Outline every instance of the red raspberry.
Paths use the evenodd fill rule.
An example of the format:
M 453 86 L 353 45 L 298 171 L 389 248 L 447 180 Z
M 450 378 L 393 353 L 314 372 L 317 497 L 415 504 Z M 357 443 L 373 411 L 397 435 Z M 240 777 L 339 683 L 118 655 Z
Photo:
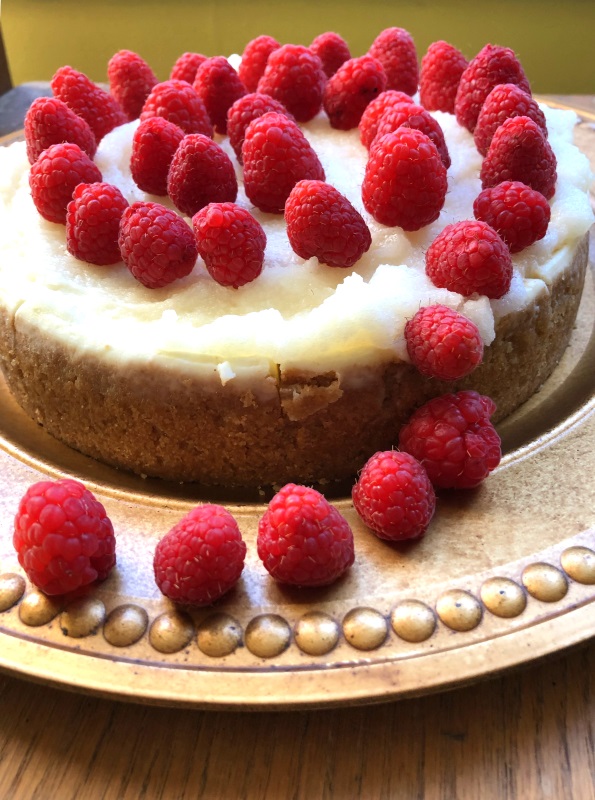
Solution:
M 550 219 L 551 208 L 543 195 L 518 181 L 506 181 L 481 192 L 474 202 L 473 208 L 476 219 L 484 221 L 495 229 L 508 246 L 511 253 L 519 252 L 545 236 Z
M 487 44 L 472 60 L 466 68 L 461 77 L 457 91 L 455 102 L 455 113 L 458 123 L 473 133 L 481 109 L 485 100 L 492 89 L 498 84 L 509 83 L 515 84 L 528 94 L 531 94 L 530 85 L 524 73 L 523 69 L 514 52 L 508 48 Z
M 342 130 L 348 130 L 357 126 L 366 107 L 373 100 L 386 89 L 386 76 L 383 68 L 379 61 L 369 56 L 351 59 L 344 63 L 328 81 L 324 90 L 323 103 L 324 109 L 329 118 L 331 127 Z
M 162 117 L 151 117 L 140 123 L 133 136 L 130 166 L 132 178 L 140 189 L 148 193 L 156 195 L 167 195 L 167 181 L 170 164 L 177 149 L 185 134 L 183 130 L 173 123 Z
M 325 180 L 325 174 L 318 157 L 295 122 L 283 115 L 273 112 L 268 112 L 250 123 L 246 131 L 242 154 L 244 166 L 244 186 L 247 197 L 261 210 L 273 213 L 283 213 L 285 203 L 292 189 L 299 180 Z
M 135 278 L 148 288 L 160 288 L 191 273 L 197 258 L 197 249 L 192 231 L 185 221 L 173 211 L 157 203 L 149 202 L 137 202 L 127 208 L 122 216 L 118 241 L 122 258 Z
M 67 207 L 66 232 L 67 250 L 78 259 L 97 265 L 110 265 L 119 262 L 121 258 L 118 242 L 119 228 L 122 215 L 128 204 L 118 188 L 108 183 L 95 183 L 89 184 L 81 183 L 74 189 L 73 198 Z
M 260 223 L 246 210 L 230 202 L 225 203 L 211 203 L 194 215 L 192 222 L 199 254 L 203 259 L 210 275 L 221 285 L 237 288 L 255 279 L 262 271 L 266 241 L 266 235 Z
M 383 66 L 387 77 L 387 88 L 402 91 L 412 96 L 417 90 L 418 82 L 418 64 L 414 41 L 408 31 L 397 27 L 384 29 L 376 38 L 369 49 L 368 54 L 379 60 Z
M 354 562 L 354 545 L 352 532 L 347 522 L 335 508 L 315 489 L 289 483 L 285 486 L 271 499 L 267 510 L 259 521 L 257 543 L 258 554 L 268 572 L 279 582 L 300 586 L 326 586 L 338 579 Z
M 557 163 L 555 155 L 549 143 L 544 136 L 540 126 L 528 117 L 520 116 L 507 119 L 495 132 L 482 166 L 480 175 L 484 189 L 505 181 L 519 181 L 538 191 L 548 200 L 554 196 L 557 177 Z
M 28 160 L 32 165 L 41 153 L 51 145 L 67 142 L 77 144 L 92 160 L 97 148 L 95 137 L 90 127 L 82 118 L 77 115 L 62 101 L 52 97 L 40 97 L 33 101 L 25 117 L 24 124 L 24 129 Z
M 346 41 L 338 34 L 334 32 L 326 32 L 316 37 L 312 42 L 309 49 L 320 58 L 325 73 L 328 78 L 332 77 L 341 66 L 345 62 L 351 58 L 350 50 Z
M 101 172 L 88 156 L 77 144 L 64 143 L 52 145 L 44 151 L 30 168 L 29 181 L 33 201 L 39 213 L 50 222 L 66 223 L 67 208 L 75 188 L 80 183 L 94 183 L 102 180 Z
M 148 64 L 137 54 L 128 50 L 121 50 L 112 56 L 108 63 L 107 73 L 111 92 L 130 121 L 139 117 L 145 102 L 152 88 L 158 83 L 158 79 Z
M 293 250 L 305 260 L 315 256 L 319 262 L 334 267 L 352 267 L 371 246 L 371 234 L 363 218 L 350 202 L 332 186 L 317 180 L 303 180 L 298 182 L 292 190 L 285 205 L 285 217 L 288 237 Z
M 421 105 L 431 111 L 441 111 L 453 114 L 455 109 L 455 99 L 460 79 L 469 63 L 461 51 L 445 41 L 441 40 L 431 44 L 422 59 L 421 64 L 419 92 Z
M 206 504 L 195 508 L 179 521 L 157 544 L 154 557 L 154 571 L 156 583 L 162 593 L 175 602 L 197 606 L 204 606 L 213 603 L 230 590 L 237 582 L 243 570 L 246 548 L 236 521 L 226 509 L 218 505 Z
M 202 63 L 206 60 L 207 56 L 198 53 L 190 52 L 185 52 L 177 59 L 172 68 L 170 75 L 170 80 L 175 80 L 184 81 L 192 85 L 195 79 L 197 70 Z
M 126 116 L 115 99 L 104 90 L 95 84 L 84 74 L 68 66 L 63 66 L 56 72 L 51 81 L 51 88 L 54 96 L 65 103 L 73 112 L 85 120 L 93 132 L 98 144 L 111 130 L 127 121 Z
M 213 128 L 208 114 L 203 102 L 194 89 L 186 81 L 178 80 L 170 80 L 158 84 L 153 88 L 144 105 L 140 117 L 141 122 L 154 117 L 162 117 L 178 126 L 187 134 L 199 133 L 211 138 L 213 137 Z
M 405 102 L 413 103 L 412 98 L 404 92 L 393 90 L 388 90 L 383 92 L 367 106 L 362 116 L 359 124 L 360 138 L 363 145 L 369 149 L 376 135 L 379 122 L 385 112 L 390 108 L 398 104 Z
M 227 112 L 236 100 L 247 93 L 246 88 L 239 78 L 238 74 L 226 58 L 219 56 L 206 59 L 198 68 L 193 86 L 205 105 L 209 116 L 217 133 L 223 134 L 227 133 Z
M 259 80 L 264 73 L 268 58 L 272 52 L 281 46 L 273 37 L 266 35 L 261 35 L 248 42 L 243 52 L 241 62 L 238 69 L 238 75 L 248 92 L 252 93 L 256 92 Z
M 451 160 L 441 126 L 423 107 L 412 102 L 396 104 L 386 110 L 378 122 L 376 138 L 380 138 L 384 134 L 393 132 L 400 127 L 413 128 L 419 130 L 427 136 L 435 144 L 446 170 L 451 166 Z
M 270 111 L 282 114 L 293 120 L 293 116 L 289 113 L 281 103 L 268 95 L 257 93 L 251 93 L 240 98 L 230 107 L 227 117 L 227 131 L 230 143 L 240 164 L 242 161 L 242 148 L 246 130 L 251 121 Z
M 370 458 L 361 471 L 352 491 L 352 498 L 355 509 L 365 524 L 381 539 L 395 541 L 420 538 L 425 532 L 434 514 L 436 501 L 434 489 L 423 466 L 409 454 L 392 450 L 377 453 Z
M 319 112 L 321 107 L 326 78 L 320 59 L 305 46 L 287 44 L 272 52 L 268 59 L 264 74 L 258 84 L 257 90 L 273 97 L 283 104 L 298 122 L 307 122 Z
M 21 500 L 15 519 L 13 539 L 19 562 L 34 585 L 48 595 L 61 595 L 77 590 L 99 580 L 105 580 L 116 562 L 114 530 L 103 506 L 80 482 L 70 479 L 40 481 L 30 486 Z
M 465 220 L 454 224 L 447 225 L 431 244 L 426 253 L 426 272 L 435 286 L 468 296 L 477 293 L 493 299 L 499 299 L 509 291 L 513 270 L 511 257 L 507 246 L 494 229 L 484 222 L 472 220 Z
M 191 217 L 210 202 L 234 202 L 237 195 L 237 181 L 233 165 L 230 159 L 220 146 L 207 137 L 200 134 L 193 134 L 185 137 L 181 142 L 173 157 L 168 176 L 168 193 L 173 202 L 181 212 Z
M 408 354 L 414 366 L 424 375 L 446 381 L 457 380 L 471 373 L 482 360 L 483 354 L 483 342 L 477 326 L 463 315 L 444 305 L 435 305 L 421 308 L 405 326 L 405 336 Z
M 500 125 L 508 118 L 519 116 L 524 116 L 532 118 L 542 130 L 547 138 L 547 129 L 545 117 L 536 101 L 519 87 L 511 83 L 497 85 L 488 95 L 481 109 L 474 132 L 474 141 L 479 152 L 485 156 L 495 132 Z
M 500 462 L 501 454 L 500 438 L 489 419 L 496 407 L 492 400 L 473 391 L 462 391 L 455 394 L 448 394 L 432 399 L 417 410 L 401 430 L 399 436 L 399 447 L 413 456 L 424 466 L 433 485 L 440 488 L 471 488 L 480 484 Z
M 366 210 L 381 224 L 400 227 L 407 231 L 415 231 L 437 219 L 443 206 L 447 188 L 446 170 L 434 143 L 423 133 L 415 129 L 403 127 L 374 141 L 366 167 L 362 188 L 362 198 Z

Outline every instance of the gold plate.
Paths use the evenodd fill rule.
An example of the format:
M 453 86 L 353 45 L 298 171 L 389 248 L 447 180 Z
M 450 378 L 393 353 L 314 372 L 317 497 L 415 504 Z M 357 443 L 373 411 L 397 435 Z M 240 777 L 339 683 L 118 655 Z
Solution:
M 158 704 L 245 709 L 283 708 L 376 702 L 459 685 L 525 663 L 583 641 L 595 635 L 595 347 L 595 285 L 591 267 L 571 344 L 557 369 L 538 394 L 499 426 L 505 455 L 499 468 L 476 491 L 443 493 L 427 536 L 417 543 L 397 546 L 381 542 L 359 523 L 348 496 L 335 490 L 332 500 L 352 525 L 356 540 L 356 564 L 343 579 L 328 589 L 297 590 L 275 585 L 257 559 L 255 543 L 258 520 L 265 507 L 266 496 L 237 495 L 141 478 L 107 467 L 55 441 L 23 413 L 0 383 L 0 630 L 0 668 L 31 679 L 106 696 Z M 12 547 L 12 520 L 20 498 L 31 483 L 49 476 L 76 476 L 97 494 L 113 522 L 117 536 L 118 566 L 107 581 L 67 606 L 44 597 L 25 580 Z M 213 608 L 187 612 L 161 596 L 153 581 L 152 558 L 156 542 L 199 500 L 223 502 L 237 519 L 248 547 L 247 565 L 238 586 Z M 582 147 L 595 162 L 595 138 L 588 114 L 576 131 Z

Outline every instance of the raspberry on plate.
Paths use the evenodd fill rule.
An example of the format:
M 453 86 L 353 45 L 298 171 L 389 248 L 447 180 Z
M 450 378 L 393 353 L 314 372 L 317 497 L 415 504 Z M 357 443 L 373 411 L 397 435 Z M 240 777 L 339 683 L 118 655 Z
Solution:
M 338 579 L 354 562 L 354 546 L 353 535 L 349 525 L 336 508 L 314 489 L 290 483 L 286 485 L 273 497 L 259 522 L 257 542 L 258 554 L 266 569 L 274 579 L 282 583 L 306 587 L 329 585 Z
M 383 66 L 387 77 L 387 88 L 402 91 L 412 96 L 417 91 L 419 70 L 415 45 L 410 33 L 404 29 L 396 27 L 392 27 L 384 30 L 377 36 L 369 49 L 368 54 L 379 60 Z
M 180 143 L 171 162 L 168 177 L 168 193 L 173 202 L 181 212 L 191 217 L 210 202 L 235 202 L 238 187 L 234 168 L 230 158 L 221 147 L 209 138 L 200 134 L 193 134 L 185 137 Z
M 419 88 L 420 104 L 430 111 L 441 111 L 453 114 L 455 109 L 455 100 L 458 87 L 462 75 L 468 64 L 467 60 L 460 50 L 445 41 L 441 40 L 431 44 L 422 59 L 421 64 Z
M 542 130 L 545 137 L 547 137 L 547 127 L 545 117 L 537 102 L 528 94 L 514 84 L 498 84 L 488 95 L 481 109 L 474 132 L 474 141 L 479 152 L 485 156 L 497 128 L 508 118 L 519 116 L 530 117 Z
M 67 207 L 66 232 L 66 242 L 68 251 L 78 259 L 97 265 L 110 265 L 121 261 L 121 256 L 118 241 L 120 221 L 124 210 L 128 207 L 128 203 L 118 188 L 108 183 L 81 183 L 74 189 L 73 198 Z
M 361 471 L 352 491 L 352 498 L 355 509 L 362 520 L 379 538 L 391 541 L 400 541 L 420 538 L 425 532 L 435 512 L 436 499 L 434 489 L 423 466 L 408 453 L 392 450 L 377 453 L 370 458 Z
M 167 195 L 167 181 L 170 165 L 176 151 L 185 134 L 183 130 L 173 123 L 162 117 L 150 117 L 139 124 L 133 136 L 130 164 L 131 175 L 134 181 L 139 188 L 147 193 L 162 196 Z
M 521 182 L 515 181 L 505 181 L 491 188 L 483 190 L 474 201 L 473 209 L 476 219 L 484 221 L 495 229 L 508 246 L 511 253 L 519 252 L 545 236 L 551 215 L 550 205 L 542 194 Z
M 231 145 L 239 162 L 242 163 L 242 148 L 247 127 L 255 119 L 270 111 L 282 114 L 295 121 L 293 117 L 280 102 L 268 95 L 253 92 L 238 99 L 230 108 L 227 115 L 227 131 Z
M 323 101 L 323 106 L 332 127 L 341 130 L 349 130 L 358 126 L 362 115 L 367 105 L 386 89 L 386 76 L 383 68 L 379 61 L 369 56 L 363 56 L 346 61 L 327 82 L 324 92 Z
M 28 160 L 32 164 L 36 161 L 42 152 L 52 145 L 67 142 L 77 144 L 92 160 L 97 148 L 95 137 L 87 122 L 75 113 L 62 101 L 53 97 L 39 97 L 33 101 L 26 114 L 24 122 L 24 130 Z
M 159 82 L 151 68 L 141 56 L 129 50 L 121 50 L 113 55 L 108 63 L 107 71 L 111 94 L 114 96 L 129 120 L 133 120 L 139 117 L 144 104 L 151 90 Z
M 455 394 L 448 394 L 433 399 L 417 409 L 399 433 L 399 447 L 413 456 L 424 466 L 433 485 L 437 488 L 471 488 L 480 484 L 499 464 L 501 457 L 501 441 L 490 420 L 496 406 L 491 399 L 474 391 L 462 391 Z
M 176 125 L 188 134 L 199 133 L 211 138 L 213 137 L 213 127 L 205 105 L 192 86 L 182 80 L 168 80 L 153 87 L 143 107 L 140 117 L 141 122 L 154 117 L 161 117 Z
M 398 104 L 405 102 L 414 103 L 413 99 L 405 93 L 397 90 L 387 90 L 379 94 L 377 98 L 371 101 L 364 111 L 359 123 L 360 139 L 364 146 L 369 149 L 376 136 L 380 120 L 386 111 L 390 108 Z
M 307 122 L 315 116 L 321 108 L 326 78 L 320 59 L 309 49 L 300 45 L 286 44 L 273 51 L 269 56 L 264 73 L 257 86 L 257 91 L 272 96 L 284 105 L 298 122 Z
M 153 564 L 156 583 L 161 592 L 174 602 L 195 606 L 205 606 L 213 603 L 229 591 L 239 580 L 244 566 L 246 547 L 235 519 L 224 507 L 213 504 L 206 504 L 194 508 L 173 527 L 157 544 Z
M 116 127 L 125 123 L 127 119 L 125 114 L 114 97 L 91 81 L 85 74 L 78 71 L 69 66 L 62 66 L 54 75 L 50 84 L 54 96 L 65 103 L 76 114 L 81 117 L 87 122 L 94 134 L 97 144 L 109 132 Z
M 436 147 L 446 170 L 450 167 L 451 161 L 442 128 L 436 119 L 425 109 L 421 106 L 410 101 L 394 105 L 387 109 L 378 122 L 376 137 L 379 138 L 386 133 L 390 133 L 401 127 L 414 128 L 426 134 Z
M 32 583 L 47 595 L 62 595 L 106 579 L 116 562 L 114 533 L 112 524 L 103 506 L 83 484 L 70 478 L 55 481 L 47 480 L 32 484 L 20 501 L 14 524 L 13 542 L 19 561 Z
M 194 215 L 192 222 L 199 254 L 203 258 L 208 272 L 220 285 L 237 288 L 255 279 L 262 271 L 266 241 L 266 235 L 260 223 L 246 210 L 232 203 L 211 203 Z
M 315 37 L 310 46 L 310 50 L 320 58 L 325 73 L 328 78 L 332 77 L 342 64 L 351 58 L 350 50 L 347 43 L 340 35 L 335 32 L 326 32 Z
M 371 246 L 371 234 L 362 216 L 340 192 L 330 185 L 318 180 L 302 180 L 297 183 L 292 190 L 285 205 L 285 218 L 287 225 L 287 234 L 293 250 L 301 257 L 305 259 L 316 257 L 319 262 L 334 267 L 352 267 Z
M 236 100 L 246 94 L 247 90 L 236 72 L 227 59 L 221 56 L 207 58 L 198 68 L 193 86 L 203 102 L 216 132 L 222 134 L 227 133 L 227 112 Z
M 272 37 L 267 35 L 260 35 L 247 43 L 242 54 L 242 58 L 238 70 L 238 75 L 248 92 L 252 93 L 256 92 L 259 80 L 264 73 L 268 59 L 271 53 L 280 47 L 280 43 Z
M 197 70 L 202 63 L 206 60 L 207 56 L 198 53 L 190 52 L 185 52 L 177 59 L 172 68 L 170 74 L 170 79 L 184 81 L 192 85 L 195 79 Z

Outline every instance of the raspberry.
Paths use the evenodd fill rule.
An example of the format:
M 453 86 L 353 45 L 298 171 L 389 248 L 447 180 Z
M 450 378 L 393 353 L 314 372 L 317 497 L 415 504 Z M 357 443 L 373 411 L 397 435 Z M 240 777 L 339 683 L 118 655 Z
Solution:
M 481 192 L 474 202 L 473 208 L 476 219 L 484 221 L 495 229 L 508 246 L 511 253 L 519 252 L 545 236 L 550 218 L 551 210 L 548 202 L 542 194 L 518 181 L 505 181 Z
M 395 105 L 405 102 L 413 103 L 412 97 L 403 92 L 392 90 L 387 90 L 378 95 L 376 99 L 372 100 L 363 113 L 359 124 L 360 138 L 363 145 L 369 149 L 376 135 L 379 122 L 382 117 L 387 110 Z
M 324 109 L 329 118 L 331 127 L 342 130 L 348 130 L 357 126 L 366 107 L 373 100 L 386 89 L 386 76 L 383 68 L 379 61 L 369 56 L 351 59 L 344 63 L 328 81 L 324 90 L 323 103 Z
M 462 391 L 455 394 L 448 394 L 432 399 L 417 410 L 401 430 L 399 436 L 399 446 L 418 460 L 424 466 L 433 485 L 438 488 L 471 488 L 480 484 L 500 462 L 501 454 L 500 438 L 489 419 L 496 407 L 492 400 L 473 391 Z
M 33 101 L 25 116 L 24 127 L 27 154 L 30 164 L 34 163 L 42 152 L 51 145 L 67 142 L 77 144 L 92 160 L 97 148 L 95 137 L 90 127 L 82 118 L 77 115 L 62 101 L 52 97 L 40 97 Z
M 107 70 L 111 94 L 114 96 L 129 120 L 133 120 L 139 117 L 144 104 L 152 88 L 158 83 L 158 79 L 148 64 L 137 54 L 128 50 L 120 50 L 109 60 Z
M 225 57 L 218 56 L 211 58 L 207 58 L 198 68 L 193 86 L 203 102 L 216 132 L 222 134 L 227 133 L 227 112 L 236 100 L 247 93 L 246 88 L 239 78 L 238 74 Z
M 514 52 L 508 48 L 487 44 L 468 65 L 462 75 L 459 84 L 455 100 L 455 113 L 458 123 L 473 133 L 482 105 L 490 92 L 497 84 L 510 83 L 515 84 L 528 94 L 531 94 L 530 85 L 524 73 L 523 69 Z
M 405 336 L 409 357 L 416 368 L 424 375 L 446 381 L 457 380 L 469 374 L 483 359 L 483 342 L 477 327 L 473 322 L 451 308 L 441 305 L 422 307 L 405 326 Z
M 153 563 L 156 583 L 162 593 L 175 602 L 196 606 L 204 606 L 213 603 L 230 590 L 237 582 L 243 570 L 246 548 L 236 521 L 226 509 L 218 505 L 206 504 L 195 508 L 179 521 L 157 544 Z
M 15 519 L 13 539 L 19 562 L 34 585 L 48 595 L 61 595 L 77 590 L 99 580 L 105 580 L 116 562 L 114 530 L 103 506 L 80 482 L 70 479 L 40 481 L 30 486 L 21 500 Z
M 352 491 L 352 498 L 355 509 L 365 524 L 381 539 L 395 541 L 420 538 L 425 532 L 434 514 L 436 501 L 434 489 L 423 466 L 409 454 L 392 450 L 377 453 L 370 458 L 361 471 Z
M 545 117 L 535 100 L 515 84 L 498 84 L 488 95 L 481 109 L 474 132 L 474 141 L 479 152 L 485 156 L 487 152 L 495 131 L 506 119 L 517 116 L 523 116 L 530 117 L 542 129 L 543 133 L 547 138 L 547 129 Z
M 309 49 L 320 58 L 325 73 L 328 78 L 332 77 L 341 66 L 345 62 L 351 58 L 350 50 L 346 41 L 338 34 L 334 32 L 326 32 L 316 37 L 312 42 Z
M 292 190 L 285 205 L 285 217 L 288 237 L 293 250 L 305 260 L 315 256 L 319 262 L 334 267 L 352 267 L 371 246 L 371 234 L 363 218 L 350 202 L 332 186 L 317 180 L 303 180 L 298 182 Z
M 420 81 L 419 86 L 420 104 L 430 111 L 441 111 L 453 114 L 455 109 L 455 99 L 460 79 L 468 64 L 467 60 L 459 50 L 447 42 L 441 40 L 431 44 L 421 62 Z
M 213 137 L 213 128 L 205 105 L 192 86 L 181 80 L 170 80 L 158 84 L 152 89 L 143 107 L 140 117 L 141 122 L 154 117 L 162 117 L 176 125 L 188 134 L 199 133 L 211 138 Z
M 102 177 L 98 168 L 76 143 L 54 144 L 45 150 L 31 167 L 29 175 L 29 182 L 33 201 L 38 211 L 46 220 L 63 224 L 66 222 L 67 208 L 75 188 L 80 183 L 91 183 L 101 181 Z
M 293 116 L 289 113 L 281 103 L 268 95 L 257 93 L 250 93 L 237 100 L 230 108 L 227 115 L 227 131 L 230 143 L 240 164 L 242 161 L 242 148 L 246 130 L 251 121 L 270 111 L 282 114 L 293 120 Z
M 184 137 L 184 131 L 172 122 L 160 117 L 151 117 L 140 123 L 133 136 L 130 167 L 132 177 L 138 187 L 145 192 L 156 195 L 167 195 L 167 179 L 170 165 L 177 148 Z
M 185 221 L 173 211 L 157 203 L 149 202 L 137 202 L 127 208 L 122 215 L 118 242 L 122 258 L 135 278 L 148 288 L 159 288 L 188 275 L 192 270 L 197 258 L 197 249 L 192 231 Z
M 280 113 L 268 112 L 250 123 L 246 131 L 242 154 L 244 166 L 244 189 L 249 200 L 261 210 L 274 213 L 283 213 L 286 200 L 296 183 L 301 180 L 325 180 L 325 174 L 318 157 L 295 122 Z
M 172 68 L 170 75 L 170 80 L 184 81 L 192 85 L 194 82 L 198 68 L 205 61 L 207 57 L 201 54 L 192 52 L 185 52 L 177 59 Z
M 258 84 L 257 91 L 272 96 L 284 105 L 298 122 L 307 122 L 315 116 L 321 108 L 326 78 L 320 59 L 305 46 L 287 44 L 272 52 L 268 59 L 264 74 Z
M 85 120 L 91 129 L 98 143 L 111 130 L 127 121 L 126 116 L 115 99 L 104 90 L 95 84 L 84 74 L 68 66 L 63 66 L 56 72 L 51 81 L 51 88 L 54 96 L 65 103 L 73 112 Z
M 279 582 L 300 586 L 326 586 L 337 580 L 354 562 L 354 545 L 352 532 L 347 522 L 335 508 L 315 489 L 289 483 L 285 486 L 271 499 L 267 510 L 259 521 L 257 543 L 258 554 L 268 572 Z
M 108 183 L 81 183 L 74 189 L 73 198 L 67 207 L 66 232 L 67 250 L 78 259 L 97 265 L 109 265 L 119 262 L 121 258 L 118 242 L 119 228 L 121 217 L 128 204 L 118 188 Z
M 402 91 L 409 95 L 413 95 L 417 91 L 418 81 L 418 64 L 414 41 L 408 31 L 397 27 L 392 27 L 384 30 L 377 36 L 369 49 L 368 54 L 379 60 L 383 66 L 387 77 L 387 88 Z
M 482 166 L 480 175 L 484 189 L 505 181 L 519 181 L 538 191 L 548 200 L 554 195 L 557 176 L 557 163 L 555 155 L 538 124 L 528 117 L 520 116 L 507 119 L 495 132 Z
M 400 127 L 413 128 L 419 130 L 427 136 L 435 144 L 446 170 L 450 167 L 451 161 L 442 129 L 437 121 L 423 107 L 412 102 L 406 102 L 394 105 L 386 110 L 378 122 L 376 138 L 379 138 L 386 133 L 393 132 Z
M 262 271 L 266 241 L 266 235 L 260 223 L 246 210 L 232 203 L 211 203 L 194 215 L 192 222 L 199 254 L 203 259 L 210 275 L 221 285 L 237 288 L 255 279 Z
M 214 202 L 234 202 L 237 195 L 237 181 L 233 165 L 230 159 L 220 146 L 209 138 L 200 134 L 193 134 L 185 137 L 181 142 L 173 157 L 168 176 L 167 192 L 176 206 L 185 215 L 192 216 L 209 203 Z
M 447 186 L 446 169 L 434 144 L 424 133 L 415 129 L 402 127 L 393 133 L 386 134 L 374 142 L 366 168 L 362 188 L 362 198 L 366 210 L 381 224 L 400 227 L 407 231 L 415 231 L 437 219 L 444 203 Z
M 507 246 L 494 229 L 484 222 L 472 220 L 465 220 L 454 224 L 447 225 L 431 244 L 426 253 L 426 272 L 435 286 L 468 296 L 477 293 L 493 299 L 499 299 L 509 291 L 513 270 L 511 257 Z
M 248 42 L 243 51 L 241 62 L 238 69 L 238 75 L 248 92 L 252 93 L 256 92 L 259 80 L 264 73 L 268 58 L 272 52 L 281 46 L 273 37 L 266 35 L 261 35 Z

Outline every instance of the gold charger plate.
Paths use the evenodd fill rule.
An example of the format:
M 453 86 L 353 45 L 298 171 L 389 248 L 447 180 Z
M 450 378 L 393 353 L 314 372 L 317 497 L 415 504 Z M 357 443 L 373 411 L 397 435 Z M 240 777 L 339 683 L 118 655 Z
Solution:
M 356 563 L 347 576 L 328 590 L 293 590 L 275 585 L 257 559 L 255 543 L 258 520 L 265 507 L 266 496 L 228 496 L 221 492 L 139 478 L 107 467 L 72 450 L 50 437 L 21 411 L 2 382 L 0 398 L 0 668 L 34 680 L 111 697 L 149 703 L 210 708 L 265 709 L 377 702 L 461 685 L 575 645 L 595 635 L 595 319 L 595 284 L 590 268 L 572 341 L 559 366 L 540 392 L 499 426 L 505 455 L 500 466 L 478 490 L 443 494 L 428 534 L 419 543 L 397 546 L 381 542 L 359 523 L 345 489 L 333 492 L 333 501 L 351 523 L 356 539 Z M 46 598 L 26 581 L 12 548 L 12 521 L 20 498 L 31 483 L 49 476 L 76 476 L 97 494 L 113 521 L 117 536 L 118 565 L 110 578 L 85 597 L 64 603 Z M 223 502 L 237 519 L 248 546 L 247 566 L 237 587 L 213 608 L 185 613 L 160 595 L 152 576 L 152 555 L 156 542 L 199 500 Z M 595 160 L 595 138 L 588 114 L 576 131 L 582 148 Z

